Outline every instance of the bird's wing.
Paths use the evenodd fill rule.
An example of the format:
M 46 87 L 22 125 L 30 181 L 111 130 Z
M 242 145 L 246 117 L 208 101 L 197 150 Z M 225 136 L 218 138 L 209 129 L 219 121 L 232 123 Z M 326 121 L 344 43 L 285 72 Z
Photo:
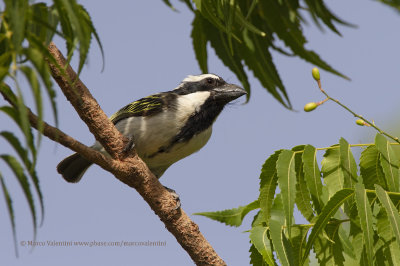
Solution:
M 161 94 L 156 94 L 140 99 L 129 104 L 124 107 L 110 117 L 110 119 L 115 125 L 119 121 L 125 118 L 135 116 L 150 116 L 158 113 L 163 110 L 163 94 L 159 93 Z

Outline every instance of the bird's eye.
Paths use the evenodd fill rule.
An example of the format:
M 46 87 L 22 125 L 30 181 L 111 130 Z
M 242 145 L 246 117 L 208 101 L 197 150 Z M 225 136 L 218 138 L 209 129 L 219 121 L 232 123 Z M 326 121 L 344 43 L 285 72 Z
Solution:
M 214 84 L 214 79 L 210 78 L 209 78 L 205 81 L 207 81 L 207 83 L 211 85 Z

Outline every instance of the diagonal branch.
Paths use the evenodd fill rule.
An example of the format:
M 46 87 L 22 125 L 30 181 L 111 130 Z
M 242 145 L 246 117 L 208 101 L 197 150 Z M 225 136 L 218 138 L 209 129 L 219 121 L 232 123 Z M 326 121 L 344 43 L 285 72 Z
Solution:
M 125 143 L 124 138 L 104 113 L 85 85 L 79 79 L 71 67 L 67 65 L 65 59 L 54 43 L 50 43 L 48 49 L 54 60 L 48 60 L 52 76 L 57 82 L 66 97 L 73 106 L 81 118 L 86 124 L 91 132 L 113 158 L 108 158 L 93 152 L 87 153 L 86 149 L 93 150 L 83 145 L 73 145 L 67 141 L 61 144 L 81 154 L 89 160 L 99 165 L 104 169 L 112 173 L 117 179 L 131 187 L 136 189 L 164 224 L 169 231 L 173 234 L 181 246 L 185 249 L 192 259 L 198 265 L 226 265 L 200 232 L 198 227 L 187 215 L 182 209 L 174 209 L 176 203 L 174 198 L 171 195 L 161 184 L 148 168 L 146 164 L 138 157 L 136 153 L 132 153 L 125 156 L 121 156 Z M 45 135 L 58 142 L 66 135 L 57 129 L 46 131 L 51 126 L 45 125 Z M 34 121 L 31 120 L 31 124 L 34 128 Z

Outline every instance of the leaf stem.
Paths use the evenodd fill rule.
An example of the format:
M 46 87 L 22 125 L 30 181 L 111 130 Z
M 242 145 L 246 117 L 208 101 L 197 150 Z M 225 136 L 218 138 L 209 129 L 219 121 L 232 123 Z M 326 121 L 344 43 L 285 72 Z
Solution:
M 320 90 L 327 98 L 328 99 L 336 103 L 352 114 L 353 116 L 363 120 L 363 121 L 367 123 L 372 127 L 378 131 L 379 133 L 384 135 L 390 138 L 396 142 L 400 144 L 400 141 L 398 137 L 395 137 L 389 134 L 378 127 L 376 126 L 374 122 L 371 122 L 363 117 L 364 116 L 359 115 L 343 104 L 338 100 L 328 95 L 324 89 L 322 89 L 321 82 L 320 80 L 317 80 L 318 86 Z

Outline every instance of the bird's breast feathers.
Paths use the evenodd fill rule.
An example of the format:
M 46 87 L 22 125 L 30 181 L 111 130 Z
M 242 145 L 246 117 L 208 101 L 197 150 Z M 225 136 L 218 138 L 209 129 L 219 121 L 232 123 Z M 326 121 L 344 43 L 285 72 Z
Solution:
M 141 158 L 148 164 L 151 169 L 153 165 L 163 164 L 167 165 L 171 164 L 197 151 L 207 143 L 211 135 L 211 126 L 207 129 L 194 135 L 192 139 L 183 143 L 179 142 L 171 144 L 175 136 L 179 134 L 181 130 L 186 124 L 191 116 L 198 112 L 203 104 L 210 95 L 209 91 L 202 91 L 177 97 L 175 104 L 168 108 L 172 108 L 175 110 L 166 110 L 151 116 L 134 116 L 123 119 L 116 123 L 116 127 L 124 136 L 132 137 L 135 144 L 135 148 Z

